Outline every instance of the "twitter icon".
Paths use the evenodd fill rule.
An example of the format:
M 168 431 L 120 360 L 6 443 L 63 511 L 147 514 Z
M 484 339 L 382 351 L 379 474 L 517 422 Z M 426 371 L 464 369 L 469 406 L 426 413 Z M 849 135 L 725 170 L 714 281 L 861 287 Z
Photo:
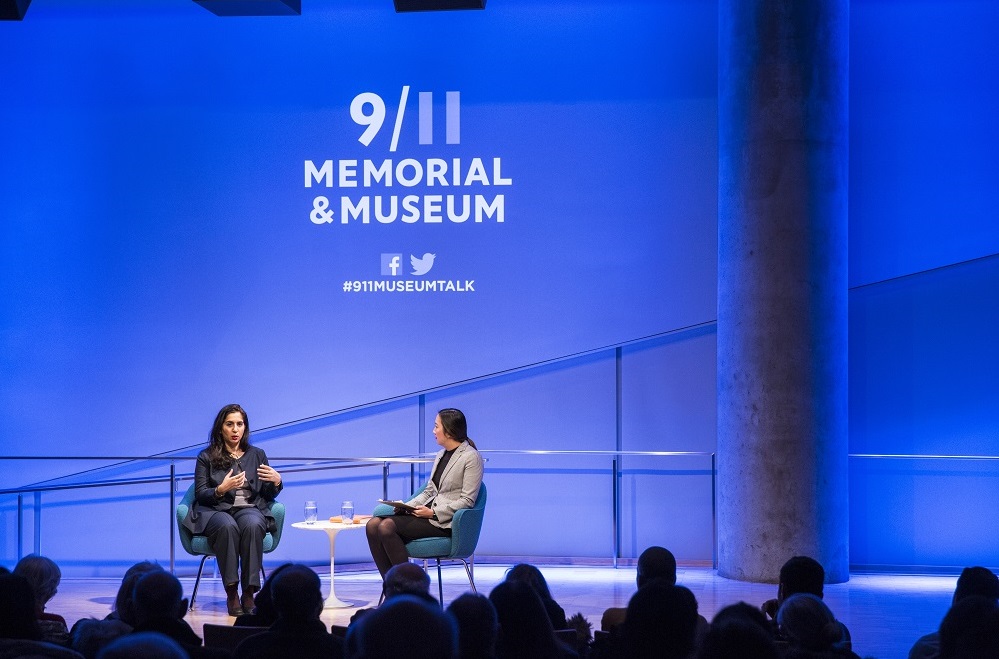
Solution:
M 410 255 L 410 260 L 413 270 L 411 274 L 419 276 L 425 274 L 431 270 L 434 264 L 436 254 L 426 253 L 420 258 L 414 255 Z

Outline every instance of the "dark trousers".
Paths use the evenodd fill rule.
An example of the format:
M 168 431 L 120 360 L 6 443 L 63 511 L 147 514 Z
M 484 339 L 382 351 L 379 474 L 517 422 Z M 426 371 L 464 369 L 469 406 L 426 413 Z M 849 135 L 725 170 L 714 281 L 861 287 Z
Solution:
M 260 575 L 262 563 L 263 539 L 266 534 L 266 519 L 263 513 L 255 507 L 245 507 L 215 512 L 206 524 L 205 531 L 216 557 L 225 586 L 240 583 L 244 592 L 260 590 Z
M 442 529 L 432 525 L 429 520 L 405 515 L 393 515 L 384 517 L 373 517 L 366 523 L 366 535 L 373 559 L 383 579 L 392 566 L 409 561 L 409 557 L 404 544 L 415 539 L 431 537 L 449 537 L 453 534 L 450 528 Z

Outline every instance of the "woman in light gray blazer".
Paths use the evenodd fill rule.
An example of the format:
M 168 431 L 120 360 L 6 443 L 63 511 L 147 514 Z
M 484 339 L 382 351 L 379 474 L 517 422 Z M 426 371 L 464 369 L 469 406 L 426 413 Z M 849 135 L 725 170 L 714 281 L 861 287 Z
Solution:
M 432 476 L 425 488 L 406 503 L 415 508 L 411 513 L 397 507 L 391 516 L 370 518 L 366 526 L 366 535 L 373 559 L 383 578 L 392 566 L 408 561 L 405 543 L 419 538 L 451 536 L 451 520 L 457 510 L 471 507 L 475 504 L 482 479 L 483 461 L 474 443 L 467 435 L 466 419 L 460 410 L 449 408 L 440 410 L 436 417 L 433 432 L 437 442 L 442 448 L 437 454 L 433 463 Z

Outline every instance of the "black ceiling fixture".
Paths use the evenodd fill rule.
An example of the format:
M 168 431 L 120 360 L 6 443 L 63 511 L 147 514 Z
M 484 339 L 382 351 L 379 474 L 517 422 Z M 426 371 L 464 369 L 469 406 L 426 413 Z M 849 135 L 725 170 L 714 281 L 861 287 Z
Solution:
M 0 20 L 21 20 L 23 19 L 31 0 L 0 0 Z
M 449 10 L 474 9 L 484 9 L 487 0 L 394 0 L 396 12 L 432 11 Z
M 196 4 L 219 16 L 264 16 L 301 15 L 301 0 L 194 0 Z

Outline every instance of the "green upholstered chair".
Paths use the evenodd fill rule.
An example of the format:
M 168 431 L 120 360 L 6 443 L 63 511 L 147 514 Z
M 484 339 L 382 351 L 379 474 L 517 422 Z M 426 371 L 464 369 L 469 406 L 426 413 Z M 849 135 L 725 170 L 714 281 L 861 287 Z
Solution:
M 486 485 L 481 483 L 477 499 L 473 507 L 456 511 L 452 519 L 452 537 L 422 538 L 408 542 L 405 546 L 410 557 L 427 561 L 432 559 L 436 561 L 438 574 L 439 597 L 443 607 L 443 588 L 441 578 L 441 560 L 461 561 L 465 569 L 472 591 L 476 592 L 473 573 L 474 565 L 474 554 L 482 527 L 485 506 L 487 498 Z M 386 516 L 393 514 L 393 507 L 380 503 L 373 511 L 373 516 Z
M 196 596 L 205 563 L 208 557 L 216 556 L 206 536 L 193 534 L 182 524 L 190 507 L 194 502 L 194 484 L 192 484 L 177 507 L 176 512 L 177 523 L 182 546 L 187 553 L 193 556 L 202 556 L 195 585 L 190 599 L 190 610 L 194 609 Z M 270 510 L 275 520 L 276 526 L 276 532 L 266 534 L 263 541 L 263 553 L 273 552 L 277 547 L 281 538 L 285 516 L 285 504 L 273 500 L 270 504 Z M 261 565 L 261 571 L 266 579 L 266 574 Z

